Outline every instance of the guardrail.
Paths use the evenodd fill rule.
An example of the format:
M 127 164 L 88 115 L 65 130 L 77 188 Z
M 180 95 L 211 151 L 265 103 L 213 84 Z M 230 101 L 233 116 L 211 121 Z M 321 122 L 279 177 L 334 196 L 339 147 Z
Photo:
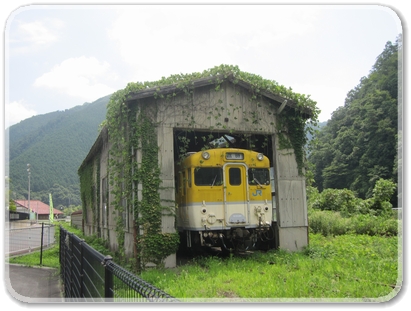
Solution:
M 55 238 L 54 234 L 55 230 L 55 225 L 46 224 L 42 223 L 43 224 L 36 224 L 29 227 L 16 228 L 12 229 L 5 229 L 5 243 L 6 241 L 5 254 L 7 256 L 11 256 L 23 254 L 42 249 L 49 247 L 55 243 Z
M 64 288 L 65 301 L 98 302 L 178 302 L 178 300 L 161 290 L 146 282 L 117 264 L 112 260 L 111 256 L 105 256 L 91 247 L 86 242 L 75 235 L 60 227 L 60 255 L 61 275 Z

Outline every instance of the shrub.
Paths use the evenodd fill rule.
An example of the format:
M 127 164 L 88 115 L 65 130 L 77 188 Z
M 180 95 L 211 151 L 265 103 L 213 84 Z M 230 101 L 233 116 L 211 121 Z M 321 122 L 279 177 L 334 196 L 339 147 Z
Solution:
M 392 206 L 390 200 L 396 189 L 396 184 L 390 180 L 379 179 L 376 183 L 373 192 L 373 196 L 370 198 L 365 200 L 358 198 L 353 191 L 346 189 L 334 189 L 328 188 L 319 193 L 317 189 L 312 187 L 307 187 L 308 201 L 308 207 L 310 208 L 327 211 L 336 211 L 340 212 L 342 216 L 347 217 L 358 214 L 374 214 L 372 215 L 391 217 L 393 216 Z
M 397 219 L 384 217 L 385 216 L 365 215 L 357 215 L 351 218 L 351 226 L 355 234 L 364 234 L 374 236 L 374 235 L 385 236 L 394 236 L 398 235 L 398 226 L 399 224 Z
M 309 195 L 309 203 L 312 208 L 321 210 L 336 211 L 340 212 L 344 216 L 349 216 L 355 214 L 362 213 L 366 210 L 368 206 L 360 203 L 361 199 L 357 198 L 354 192 L 350 190 L 346 189 L 329 189 L 324 190 L 320 193 L 311 190 Z
M 339 212 L 325 211 L 319 211 L 311 210 L 309 217 L 309 229 L 311 233 L 319 233 L 323 235 L 323 236 L 327 236 L 332 235 L 332 236 L 346 234 L 350 229 L 349 223 L 351 219 L 347 218 L 343 218 Z
M 353 233 L 356 234 L 363 234 L 373 236 L 394 236 L 398 235 L 399 229 L 399 221 L 394 218 L 388 218 L 384 216 L 378 216 L 370 214 L 364 215 L 359 214 L 348 217 L 342 217 L 339 212 L 325 211 L 311 209 L 308 216 L 309 222 L 309 229 L 310 233 L 318 233 L 324 236 L 334 236 Z
M 389 202 L 396 189 L 396 184 L 390 180 L 379 179 L 376 183 L 373 190 L 373 196 L 370 200 L 370 208 L 375 211 L 377 215 L 384 215 L 390 217 L 393 215 L 392 208 L 392 204 Z

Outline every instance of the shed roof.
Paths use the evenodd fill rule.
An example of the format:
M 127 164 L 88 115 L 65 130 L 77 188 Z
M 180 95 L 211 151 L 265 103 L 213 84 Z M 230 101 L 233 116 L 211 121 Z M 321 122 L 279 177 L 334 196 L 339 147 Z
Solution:
M 31 210 L 39 215 L 49 215 L 50 213 L 50 206 L 38 200 L 30 200 L 30 208 Z M 15 203 L 20 206 L 28 209 L 28 200 L 14 200 Z M 64 214 L 60 210 L 53 208 L 53 213 L 54 215 L 59 214 Z
M 183 86 L 189 84 L 191 88 L 197 88 L 225 81 L 229 81 L 234 84 L 238 85 L 251 92 L 255 92 L 257 88 L 259 94 L 278 103 L 278 114 L 286 107 L 295 110 L 300 111 L 306 119 L 313 117 L 314 112 L 310 107 L 306 106 L 302 107 L 298 106 L 296 102 L 289 98 L 286 98 L 277 94 L 272 90 L 278 87 L 286 94 L 293 94 L 292 90 L 279 86 L 276 82 L 263 79 L 259 76 L 240 71 L 237 66 L 222 65 L 205 71 L 201 74 L 195 73 L 184 75 L 172 75 L 170 80 L 162 78 L 161 80 L 152 82 L 147 82 L 138 85 L 142 88 L 128 94 L 126 98 L 127 103 L 140 99 L 170 94 L 174 93 L 182 89 Z M 104 140 L 108 138 L 108 131 L 106 126 L 104 125 L 92 147 L 80 166 L 78 172 L 82 170 L 85 165 L 102 145 Z M 257 83 L 251 83 L 250 77 L 256 78 Z M 268 85 L 272 87 L 266 88 L 262 85 Z
M 209 85 L 213 85 L 217 82 L 229 81 L 242 87 L 252 92 L 254 88 L 252 84 L 236 77 L 232 74 L 226 75 L 218 74 L 218 75 L 193 79 L 190 84 L 192 88 L 197 88 Z M 134 100 L 160 95 L 165 95 L 170 94 L 180 89 L 179 83 L 171 83 L 173 84 L 152 87 L 143 89 L 135 92 L 131 92 L 127 97 L 127 102 L 130 102 Z M 259 90 L 260 94 L 279 103 L 280 104 L 285 103 L 285 105 L 293 109 L 299 110 L 309 118 L 313 115 L 312 110 L 307 107 L 298 107 L 294 101 L 278 95 L 272 92 L 264 90 Z

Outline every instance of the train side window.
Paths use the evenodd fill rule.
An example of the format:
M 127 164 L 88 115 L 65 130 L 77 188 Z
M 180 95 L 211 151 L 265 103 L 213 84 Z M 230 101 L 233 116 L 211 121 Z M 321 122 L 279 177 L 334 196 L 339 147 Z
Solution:
M 230 168 L 229 171 L 229 181 L 230 185 L 237 186 L 237 185 L 241 185 L 241 172 L 240 168 Z
M 194 182 L 196 186 L 218 186 L 222 185 L 222 170 L 221 168 L 213 167 L 199 167 L 195 169 L 194 174 Z

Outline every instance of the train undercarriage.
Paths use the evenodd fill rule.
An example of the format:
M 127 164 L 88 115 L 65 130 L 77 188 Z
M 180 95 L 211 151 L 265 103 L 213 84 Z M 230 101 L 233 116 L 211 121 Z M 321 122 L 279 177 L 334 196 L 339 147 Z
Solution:
M 240 254 L 248 251 L 261 250 L 267 250 L 275 248 L 275 234 L 272 226 L 263 226 L 265 227 L 250 228 L 238 227 L 225 230 L 180 231 L 180 245 L 179 254 L 199 254 L 213 250 L 225 255 L 232 254 Z

